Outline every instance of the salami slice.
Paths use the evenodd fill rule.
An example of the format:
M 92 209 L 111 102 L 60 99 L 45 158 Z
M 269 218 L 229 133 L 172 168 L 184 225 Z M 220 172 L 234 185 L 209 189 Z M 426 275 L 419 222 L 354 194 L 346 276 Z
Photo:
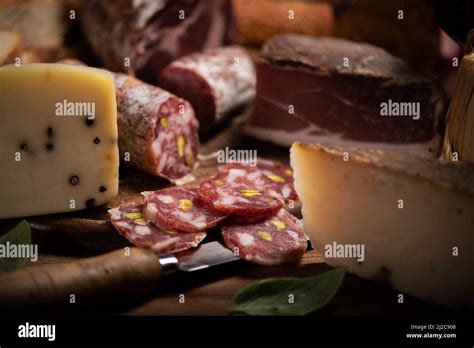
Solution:
M 185 233 L 174 229 L 166 230 L 162 230 L 150 223 L 146 223 L 142 216 L 142 205 L 134 203 L 127 203 L 115 208 L 109 210 L 112 223 L 119 233 L 129 240 L 133 244 L 142 248 L 146 248 L 151 250 L 157 254 L 172 253 L 188 249 L 192 247 L 196 247 L 206 236 L 206 232 L 190 233 Z
M 294 180 L 291 168 L 278 162 L 259 158 L 256 163 L 256 166 L 251 167 L 249 163 L 231 163 L 224 165 L 219 168 L 219 172 L 227 172 L 233 168 L 238 168 L 243 169 L 252 168 L 261 170 L 265 176 L 265 191 L 274 196 L 283 200 L 287 204 L 294 202 L 299 200 L 298 196 L 294 187 Z
M 265 190 L 266 180 L 262 171 L 250 168 L 232 168 L 227 171 L 221 172 L 200 184 L 199 194 L 202 199 L 216 209 L 228 213 L 233 213 L 246 216 L 255 217 L 261 217 L 270 216 L 274 214 L 281 208 L 282 204 L 281 200 L 269 194 Z
M 199 232 L 211 227 L 215 226 L 229 215 L 229 214 L 217 210 L 203 201 L 198 194 L 198 190 L 194 188 L 172 187 L 160 190 L 147 194 L 147 200 L 143 208 L 144 219 L 151 222 L 162 229 L 176 229 L 185 232 Z
M 226 46 L 193 53 L 175 60 L 162 70 L 158 84 L 165 89 L 183 98 L 191 103 L 201 124 L 201 130 L 207 130 L 232 111 L 248 103 L 254 98 L 256 81 L 255 70 L 251 59 L 244 48 L 237 46 Z
M 304 235 L 303 229 L 298 223 L 296 218 L 284 209 L 281 209 L 276 215 L 265 220 L 257 223 L 251 219 L 248 221 L 242 217 L 235 219 L 229 220 L 223 225 L 222 230 L 224 240 L 227 246 L 235 252 L 239 254 L 240 258 L 244 259 L 251 262 L 263 265 L 276 265 L 294 261 L 300 259 L 306 251 L 307 245 Z

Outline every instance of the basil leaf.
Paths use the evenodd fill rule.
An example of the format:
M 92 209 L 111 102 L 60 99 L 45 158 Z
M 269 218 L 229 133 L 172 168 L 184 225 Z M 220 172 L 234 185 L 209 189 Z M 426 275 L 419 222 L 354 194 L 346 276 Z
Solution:
M 9 242 L 9 246 L 21 244 L 31 244 L 31 231 L 29 223 L 27 221 L 23 220 L 15 227 L 7 233 L 0 237 L 0 247 L 3 251 L 0 255 L 0 273 L 14 270 L 20 267 L 27 262 L 27 258 L 12 258 L 2 257 L 3 252 L 7 253 L 6 252 L 8 246 L 7 242 Z
M 310 313 L 323 307 L 329 303 L 337 292 L 343 281 L 346 272 L 345 268 L 337 268 L 312 277 L 298 278 L 286 277 L 272 278 L 256 281 L 238 291 L 233 298 L 229 307 L 229 313 L 234 314 L 263 315 L 305 315 Z

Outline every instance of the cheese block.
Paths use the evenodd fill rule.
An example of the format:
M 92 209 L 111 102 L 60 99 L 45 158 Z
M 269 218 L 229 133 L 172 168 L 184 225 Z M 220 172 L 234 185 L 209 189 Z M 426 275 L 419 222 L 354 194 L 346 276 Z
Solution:
M 305 232 L 310 236 L 314 248 L 325 256 L 328 264 L 334 266 L 345 266 L 350 271 L 364 278 L 385 282 L 401 292 L 456 309 L 474 310 L 474 253 L 474 165 L 470 163 L 442 162 L 424 157 L 413 157 L 403 153 L 378 150 L 362 150 L 295 143 L 291 149 L 291 163 L 294 171 L 295 187 L 301 201 Z
M 465 55 L 461 63 L 459 70 L 453 95 L 447 116 L 445 140 L 445 153 L 446 159 L 453 159 L 474 162 L 474 53 Z
M 11 65 L 0 67 L 0 117 L 2 121 L 0 143 L 0 218 L 9 218 L 60 212 L 67 212 L 105 203 L 118 193 L 118 154 L 116 117 L 117 113 L 113 75 L 107 72 L 97 69 L 56 64 L 32 64 L 18 67 Z

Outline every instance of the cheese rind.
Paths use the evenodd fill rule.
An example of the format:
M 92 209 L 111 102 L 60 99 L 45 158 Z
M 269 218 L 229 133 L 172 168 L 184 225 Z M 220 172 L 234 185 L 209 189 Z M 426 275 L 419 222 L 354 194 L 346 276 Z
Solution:
M 0 172 L 0 218 L 9 218 L 77 210 L 89 206 L 104 204 L 118 193 L 118 180 L 117 111 L 113 75 L 104 71 L 91 68 L 51 64 L 32 64 L 18 67 L 8 66 L 0 68 L 0 118 L 2 122 L 2 135 L 0 139 L 0 161 L 2 168 Z M 87 104 L 95 114 L 83 112 L 88 108 L 80 109 Z
M 295 143 L 291 150 L 291 160 L 294 173 L 296 190 L 301 200 L 305 231 L 310 237 L 316 250 L 324 254 L 328 244 L 363 244 L 365 249 L 365 260 L 359 264 L 356 258 L 327 258 L 326 262 L 333 266 L 346 266 L 348 270 L 364 278 L 375 280 L 383 280 L 399 291 L 453 308 L 474 310 L 474 272 L 472 267 L 474 260 L 474 165 L 466 163 L 452 163 L 408 156 L 404 154 L 373 150 L 364 150 L 333 148 Z

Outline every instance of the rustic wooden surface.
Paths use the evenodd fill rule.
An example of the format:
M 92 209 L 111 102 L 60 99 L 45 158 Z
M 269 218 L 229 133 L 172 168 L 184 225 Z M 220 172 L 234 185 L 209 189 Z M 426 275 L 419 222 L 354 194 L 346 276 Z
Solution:
M 155 292 L 143 299 L 129 299 L 106 310 L 109 312 L 131 315 L 225 315 L 230 301 L 237 290 L 254 280 L 270 277 L 285 276 L 306 276 L 315 275 L 330 269 L 315 251 L 308 251 L 299 264 L 291 264 L 275 267 L 265 267 L 239 261 L 205 270 L 189 273 L 181 273 L 159 279 Z M 137 201 L 141 200 L 140 191 L 155 190 L 169 185 L 165 180 L 125 167 L 120 170 L 120 195 L 107 206 L 72 213 L 30 218 L 33 230 L 33 243 L 38 243 L 40 253 L 38 262 L 24 265 L 32 268 L 45 263 L 67 262 L 102 253 L 130 245 L 125 239 L 115 232 L 108 219 L 107 208 L 132 200 Z M 443 309 L 406 296 L 404 304 L 397 304 L 397 293 L 383 286 L 369 282 L 349 274 L 335 298 L 328 306 L 314 314 L 318 316 L 333 315 L 417 315 L 446 313 Z M 209 134 L 201 152 L 206 155 L 226 146 L 237 149 L 258 149 L 259 156 L 288 162 L 288 150 L 259 142 L 242 135 L 242 119 L 236 119 L 229 125 L 223 125 L 225 131 Z M 210 161 L 194 172 L 198 181 L 215 170 L 216 164 Z M 12 220 L 0 223 L 0 235 L 18 221 Z M 180 300 L 184 294 L 184 304 Z

